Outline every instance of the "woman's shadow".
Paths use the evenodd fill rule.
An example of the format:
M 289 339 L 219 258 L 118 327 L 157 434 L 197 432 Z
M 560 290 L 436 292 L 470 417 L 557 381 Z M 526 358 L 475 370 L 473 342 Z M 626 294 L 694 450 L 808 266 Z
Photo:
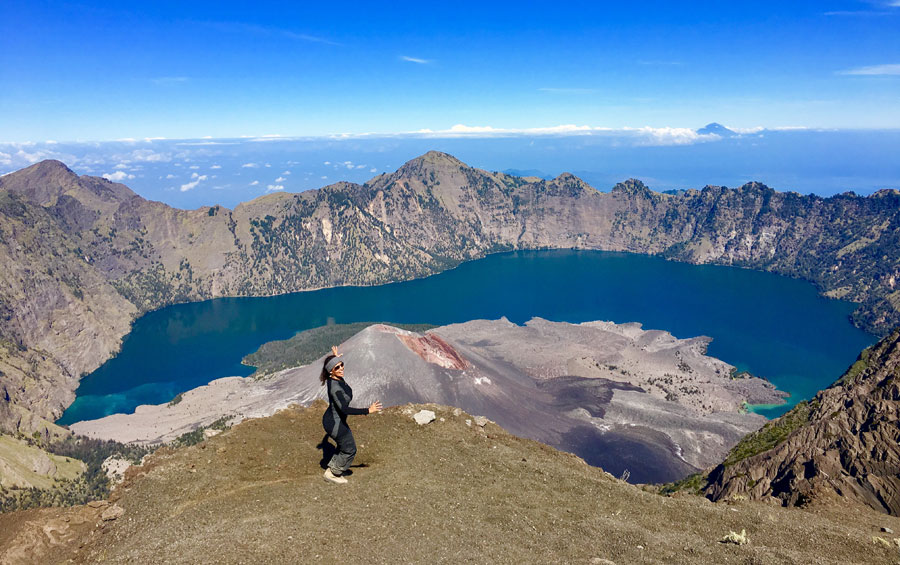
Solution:
M 321 441 L 316 447 L 322 450 L 322 458 L 320 461 L 320 467 L 323 469 L 327 468 L 328 464 L 333 456 L 337 451 L 337 447 L 332 442 L 330 437 L 326 432 Z M 362 464 L 355 464 L 351 465 L 351 468 L 366 468 L 368 465 L 364 463 Z M 346 476 L 352 475 L 352 469 L 348 469 L 342 474 Z

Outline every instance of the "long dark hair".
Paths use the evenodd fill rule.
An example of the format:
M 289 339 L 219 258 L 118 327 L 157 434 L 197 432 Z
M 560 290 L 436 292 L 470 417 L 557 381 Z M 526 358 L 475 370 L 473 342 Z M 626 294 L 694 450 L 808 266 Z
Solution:
M 338 356 L 330 354 L 325 357 L 323 364 L 322 370 L 319 378 L 320 382 L 324 387 L 326 381 L 329 377 L 329 373 L 326 368 L 327 364 L 333 359 Z

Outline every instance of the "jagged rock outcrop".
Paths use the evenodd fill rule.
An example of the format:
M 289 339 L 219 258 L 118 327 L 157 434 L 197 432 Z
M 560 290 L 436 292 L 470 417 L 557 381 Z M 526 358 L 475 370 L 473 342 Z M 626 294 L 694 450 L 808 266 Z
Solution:
M 551 180 L 518 177 L 471 168 L 449 155 L 431 151 L 390 174 L 379 175 L 363 185 L 340 183 L 298 194 L 277 193 L 228 209 L 218 206 L 183 211 L 143 199 L 124 186 L 101 178 L 77 175 L 57 161 L 45 161 L 0 178 L 0 369 L 14 410 L 5 411 L 0 428 L 27 431 L 49 427 L 71 401 L 80 375 L 95 368 L 116 351 L 132 320 L 141 313 L 174 303 L 223 296 L 263 296 L 327 286 L 379 284 L 429 275 L 489 253 L 511 249 L 576 248 L 651 253 L 689 262 L 730 264 L 771 271 L 812 281 L 827 295 L 862 302 L 853 319 L 863 327 L 883 334 L 900 320 L 900 192 L 884 190 L 866 199 L 849 194 L 826 199 L 776 191 L 754 182 L 737 189 L 710 187 L 674 195 L 656 193 L 632 179 L 603 194 L 568 173 Z
M 865 351 L 841 379 L 807 403 L 798 406 L 781 418 L 770 423 L 738 444 L 723 464 L 713 471 L 706 492 L 713 500 L 728 499 L 740 494 L 757 500 L 775 496 L 787 505 L 800 504 L 830 492 L 894 515 L 900 515 L 900 329 L 889 336 Z

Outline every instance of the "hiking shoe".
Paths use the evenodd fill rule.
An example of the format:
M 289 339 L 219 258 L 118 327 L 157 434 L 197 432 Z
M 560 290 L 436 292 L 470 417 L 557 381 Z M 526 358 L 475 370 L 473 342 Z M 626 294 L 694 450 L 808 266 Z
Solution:
M 329 467 L 324 473 L 324 478 L 326 481 L 338 484 L 344 484 L 348 482 L 345 478 L 333 474 Z

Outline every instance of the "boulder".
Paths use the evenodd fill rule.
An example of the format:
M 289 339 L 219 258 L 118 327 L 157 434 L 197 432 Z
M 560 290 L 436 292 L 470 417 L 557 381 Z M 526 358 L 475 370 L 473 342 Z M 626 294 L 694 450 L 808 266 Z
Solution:
M 430 410 L 421 410 L 415 414 L 412 418 L 420 425 L 424 425 L 429 423 L 435 420 L 436 416 L 434 412 Z

